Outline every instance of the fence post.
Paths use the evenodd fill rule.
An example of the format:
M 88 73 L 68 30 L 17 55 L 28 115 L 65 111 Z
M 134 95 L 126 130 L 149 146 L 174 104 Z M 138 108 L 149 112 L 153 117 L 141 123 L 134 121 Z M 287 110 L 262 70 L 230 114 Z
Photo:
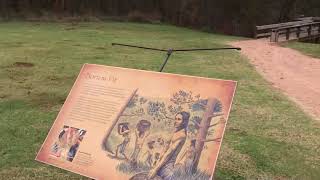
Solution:
M 309 25 L 308 28 L 308 36 L 311 36 L 312 25 Z
M 290 28 L 287 28 L 286 31 L 286 40 L 289 40 L 290 36 Z
M 297 27 L 297 31 L 296 36 L 297 34 L 297 39 L 300 39 L 300 35 L 301 27 Z
M 257 30 L 258 32 L 257 28 L 257 26 L 254 31 L 254 38 L 257 39 L 257 33 L 258 35 Z
M 270 42 L 275 42 L 275 31 L 276 30 L 272 29 L 270 38 Z
M 278 42 L 278 39 L 279 33 L 277 29 L 272 29 L 270 40 L 272 42 Z

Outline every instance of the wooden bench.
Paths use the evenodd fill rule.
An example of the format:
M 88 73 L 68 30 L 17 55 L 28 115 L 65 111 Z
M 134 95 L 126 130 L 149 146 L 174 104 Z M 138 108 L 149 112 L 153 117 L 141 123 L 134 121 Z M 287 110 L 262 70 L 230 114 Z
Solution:
M 285 34 L 285 41 L 311 37 L 315 37 L 320 36 L 320 22 L 310 22 L 312 23 L 307 23 L 296 25 L 284 27 L 280 27 L 272 30 L 270 40 L 272 42 L 279 42 L 279 41 L 283 34 L 284 36 Z
M 283 23 L 273 24 L 258 26 L 256 26 L 255 37 L 255 38 L 259 38 L 270 37 L 271 35 L 271 31 L 274 29 L 285 27 L 291 26 L 300 25 L 313 22 L 313 20 L 309 19 L 302 21 L 295 21 Z

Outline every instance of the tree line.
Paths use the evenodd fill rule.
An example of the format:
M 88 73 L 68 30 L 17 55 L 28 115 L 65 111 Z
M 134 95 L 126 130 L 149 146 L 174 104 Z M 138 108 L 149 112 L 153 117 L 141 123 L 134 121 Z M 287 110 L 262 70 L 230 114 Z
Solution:
M 157 21 L 169 23 L 176 25 L 203 29 L 227 34 L 244 35 L 249 36 L 253 34 L 254 26 L 264 24 L 282 22 L 287 21 L 300 15 L 311 16 L 320 16 L 320 0 L 280 0 L 276 1 L 272 0 L 202 0 L 0 0 L 0 16 L 4 19 L 30 17 L 57 16 L 64 17 L 76 16 L 115 17 L 126 18 L 130 20 L 141 21 Z

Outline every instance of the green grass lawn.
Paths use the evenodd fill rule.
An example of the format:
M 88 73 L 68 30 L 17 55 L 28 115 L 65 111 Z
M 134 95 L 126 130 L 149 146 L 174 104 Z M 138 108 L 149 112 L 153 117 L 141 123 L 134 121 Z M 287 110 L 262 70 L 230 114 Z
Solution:
M 291 43 L 286 43 L 285 46 L 291 48 L 295 49 L 299 51 L 300 51 L 305 54 L 316 58 L 320 58 L 320 44 L 307 43 L 299 42 L 289 42 Z
M 160 53 L 126 48 L 112 47 L 110 42 L 127 43 L 161 48 L 170 47 L 198 48 L 203 47 L 224 47 L 226 42 L 240 39 L 234 37 L 204 33 L 182 28 L 164 25 L 153 25 L 130 23 L 119 23 L 115 22 L 68 24 L 44 23 L 9 22 L 0 24 L 0 177 L 4 179 L 81 179 L 82 177 L 63 170 L 36 162 L 34 159 L 69 91 L 83 63 L 92 63 L 157 71 L 165 55 Z M 307 115 L 286 97 L 276 90 L 261 77 L 247 59 L 242 56 L 236 51 L 219 51 L 215 52 L 200 52 L 178 53 L 174 54 L 165 68 L 165 72 L 215 78 L 238 80 L 238 87 L 218 162 L 215 175 L 216 179 L 318 179 L 320 175 L 320 124 Z M 18 66 L 16 62 L 34 63 L 32 67 Z

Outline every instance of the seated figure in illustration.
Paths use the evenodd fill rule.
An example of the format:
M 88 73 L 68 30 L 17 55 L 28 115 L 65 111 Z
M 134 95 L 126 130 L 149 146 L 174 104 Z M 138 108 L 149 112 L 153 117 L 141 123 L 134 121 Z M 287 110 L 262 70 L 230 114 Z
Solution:
M 136 166 L 138 159 L 138 157 L 143 146 L 145 139 L 149 136 L 150 132 L 151 123 L 149 121 L 145 120 L 140 120 L 137 125 L 136 128 L 135 132 L 136 138 L 134 150 L 130 160 L 131 160 L 131 164 L 134 166 Z
M 177 114 L 176 114 L 175 118 L 174 127 L 175 129 L 170 141 L 168 148 L 161 156 L 160 159 L 155 165 L 147 174 L 145 173 L 141 173 L 134 176 L 130 179 L 133 180 L 152 179 L 171 180 L 174 174 L 175 170 L 175 166 L 176 160 L 182 148 L 185 143 L 187 136 L 187 130 L 190 114 L 187 112 L 181 112 Z
M 145 152 L 146 158 L 145 163 L 150 167 L 152 167 L 155 160 L 155 156 L 154 158 L 155 155 L 154 150 L 155 146 L 155 142 L 153 139 L 151 142 L 150 140 L 147 144 L 148 149 L 146 153 Z
M 190 145 L 188 147 L 182 154 L 177 162 L 179 162 L 180 163 L 176 166 L 179 166 L 183 171 L 184 169 L 185 173 L 190 174 L 192 173 L 193 163 L 195 160 L 196 152 L 195 147 L 196 141 L 197 140 L 193 139 L 190 141 Z
M 129 123 L 119 123 L 118 126 L 118 134 L 122 136 L 123 136 L 124 139 L 123 140 L 121 144 L 120 142 L 119 146 L 118 144 L 116 150 L 115 157 L 119 157 L 119 153 L 120 154 L 126 159 L 128 159 L 128 158 L 125 153 L 127 147 L 130 141 L 130 134 L 129 136 L 130 131 L 129 127 Z

